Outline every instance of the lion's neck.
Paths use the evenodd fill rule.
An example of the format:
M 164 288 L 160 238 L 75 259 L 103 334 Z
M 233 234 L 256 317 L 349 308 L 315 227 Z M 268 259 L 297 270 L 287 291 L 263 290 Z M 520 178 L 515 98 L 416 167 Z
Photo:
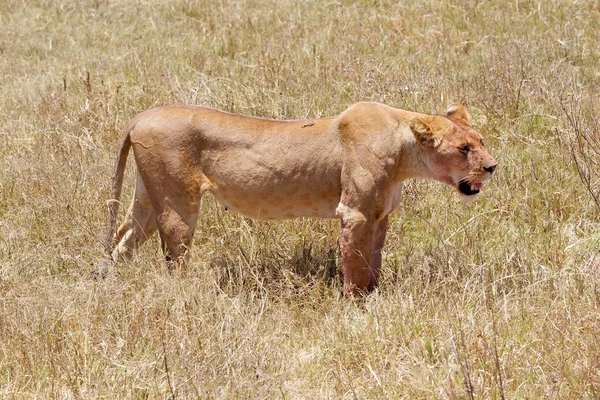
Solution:
M 396 167 L 396 178 L 402 181 L 415 178 L 433 179 L 433 176 L 425 161 L 426 156 L 425 152 L 416 140 L 412 132 L 408 128 L 403 130 L 399 155 Z

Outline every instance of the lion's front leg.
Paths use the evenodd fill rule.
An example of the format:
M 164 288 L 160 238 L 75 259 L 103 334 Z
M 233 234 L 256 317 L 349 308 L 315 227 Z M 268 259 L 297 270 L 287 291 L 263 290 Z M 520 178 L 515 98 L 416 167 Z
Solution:
M 361 294 L 365 294 L 369 291 L 372 278 L 371 264 L 375 227 L 375 221 L 359 211 L 340 204 L 337 211 L 341 219 L 341 237 L 340 241 L 343 267 L 344 267 L 344 292 L 347 296 L 351 296 Z
M 375 289 L 378 285 L 378 281 L 380 273 L 382 261 L 382 252 L 385 242 L 388 224 L 388 217 L 387 215 L 376 223 L 374 235 L 372 252 L 370 262 L 370 267 L 371 275 L 368 290 L 371 291 Z

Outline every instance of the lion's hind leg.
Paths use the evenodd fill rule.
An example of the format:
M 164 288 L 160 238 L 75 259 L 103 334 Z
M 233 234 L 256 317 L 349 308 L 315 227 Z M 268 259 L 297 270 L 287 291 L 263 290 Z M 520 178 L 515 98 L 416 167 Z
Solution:
M 135 193 L 130 206 L 128 210 L 124 221 L 118 229 L 113 242 L 115 245 L 112 253 L 112 257 L 115 262 L 130 260 L 133 254 L 157 229 L 156 214 L 151 202 L 146 188 L 140 176 L 138 175 L 136 183 Z
M 161 244 L 167 264 L 170 269 L 177 265 L 188 262 L 193 237 L 196 227 L 199 215 L 200 204 L 192 204 L 180 209 L 165 209 L 157 217 L 158 228 L 161 240 Z

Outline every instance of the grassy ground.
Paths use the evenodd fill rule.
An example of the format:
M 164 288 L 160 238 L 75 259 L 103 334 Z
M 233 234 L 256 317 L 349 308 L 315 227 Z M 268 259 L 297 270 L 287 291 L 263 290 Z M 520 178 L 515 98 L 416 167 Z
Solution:
M 377 1 L 312 1 L 3 0 L 0 5 L 0 396 L 4 398 L 382 398 L 591 399 L 600 397 L 600 298 L 599 211 L 581 183 L 566 146 L 571 130 L 562 108 L 575 109 L 600 92 L 600 8 L 597 1 Z M 257 222 L 228 213 L 207 195 L 189 268 L 170 274 L 161 262 L 156 237 L 143 247 L 135 261 L 104 281 L 92 281 L 88 273 L 101 255 L 106 206 L 119 136 L 129 118 L 150 106 L 173 103 L 203 104 L 250 115 L 280 118 L 332 116 L 358 100 L 371 100 L 425 112 L 440 112 L 453 102 L 465 103 L 500 166 L 477 203 L 465 206 L 451 189 L 436 182 L 411 181 L 390 224 L 380 290 L 360 305 L 341 297 L 337 222 L 329 221 Z M 134 166 L 129 166 L 125 191 L 131 194 Z M 582 124 L 598 109 L 585 108 Z

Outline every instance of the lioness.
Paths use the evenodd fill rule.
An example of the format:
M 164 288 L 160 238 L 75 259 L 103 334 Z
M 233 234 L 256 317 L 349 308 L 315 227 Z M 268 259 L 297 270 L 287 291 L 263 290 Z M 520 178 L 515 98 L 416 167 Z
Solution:
M 199 214 L 201 197 L 209 191 L 228 209 L 256 219 L 283 219 L 301 217 L 339 218 L 341 222 L 341 252 L 344 271 L 344 292 L 349 295 L 369 292 L 377 286 L 389 214 L 399 205 L 404 181 L 411 178 L 430 178 L 443 182 L 457 189 L 463 199 L 472 200 L 478 195 L 484 182 L 493 175 L 497 162 L 484 148 L 481 134 L 470 127 L 470 116 L 461 105 L 452 105 L 444 115 L 431 115 L 408 111 L 373 102 L 361 102 L 351 106 L 338 116 L 320 119 L 283 121 L 242 116 L 214 109 L 194 106 L 169 106 L 154 108 L 139 114 L 130 122 L 120 148 L 109 207 L 106 252 L 115 262 L 130 258 L 133 252 L 158 229 L 167 260 L 183 262 L 187 260 Z M 114 235 L 125 164 L 131 146 L 138 170 L 134 197 L 123 223 Z

